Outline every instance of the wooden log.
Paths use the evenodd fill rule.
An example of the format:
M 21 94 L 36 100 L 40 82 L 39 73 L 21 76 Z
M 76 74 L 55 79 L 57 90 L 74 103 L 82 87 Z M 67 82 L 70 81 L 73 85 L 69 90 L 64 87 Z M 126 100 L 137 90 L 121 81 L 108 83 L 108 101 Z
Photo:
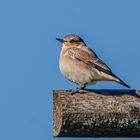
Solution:
M 80 93 L 77 93 L 73 95 L 71 95 L 71 91 L 58 90 L 54 90 L 56 91 L 53 91 L 53 100 L 54 106 L 53 110 L 54 137 L 140 137 L 140 91 L 138 90 L 84 90 L 80 90 Z

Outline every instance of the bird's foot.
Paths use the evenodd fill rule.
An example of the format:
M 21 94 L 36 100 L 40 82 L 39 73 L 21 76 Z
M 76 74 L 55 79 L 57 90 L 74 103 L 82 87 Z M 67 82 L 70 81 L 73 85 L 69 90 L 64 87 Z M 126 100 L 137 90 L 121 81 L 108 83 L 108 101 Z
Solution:
M 82 86 L 80 86 L 79 90 L 84 90 L 86 86 L 84 85 Z
M 77 93 L 81 93 L 82 92 L 83 93 L 82 89 L 83 90 L 84 90 L 86 86 L 84 85 L 82 86 L 79 87 L 81 88 L 75 88 L 77 89 L 73 91 L 72 90 L 71 95 L 73 95 Z
M 71 93 L 71 95 L 73 95 L 79 93 L 80 93 L 79 89 L 75 89 L 77 90 L 73 90 Z

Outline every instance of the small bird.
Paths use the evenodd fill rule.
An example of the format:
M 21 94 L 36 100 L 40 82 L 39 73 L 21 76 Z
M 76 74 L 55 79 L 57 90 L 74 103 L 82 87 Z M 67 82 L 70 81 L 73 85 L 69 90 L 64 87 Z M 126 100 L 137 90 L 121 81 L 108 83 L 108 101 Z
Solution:
M 88 48 L 84 41 L 79 36 L 71 34 L 66 36 L 62 39 L 56 38 L 56 40 L 60 41 L 62 44 L 62 48 L 59 61 L 59 67 L 62 74 L 69 80 L 81 86 L 80 87 L 79 89 L 84 89 L 86 86 L 95 84 L 96 82 L 101 81 L 114 81 L 128 88 L 130 88 L 130 86 L 128 85 L 123 81 L 115 75 L 113 73 L 109 67 L 101 60 L 91 48 Z

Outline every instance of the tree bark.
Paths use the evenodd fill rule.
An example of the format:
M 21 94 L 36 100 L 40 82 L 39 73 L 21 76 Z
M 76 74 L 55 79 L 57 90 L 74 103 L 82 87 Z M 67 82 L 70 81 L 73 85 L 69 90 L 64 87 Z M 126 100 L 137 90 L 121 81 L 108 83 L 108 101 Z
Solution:
M 140 91 L 132 90 L 80 90 L 79 93 L 72 95 L 72 91 L 56 90 L 54 91 L 53 92 L 53 96 L 54 110 L 53 110 L 54 137 L 140 137 Z

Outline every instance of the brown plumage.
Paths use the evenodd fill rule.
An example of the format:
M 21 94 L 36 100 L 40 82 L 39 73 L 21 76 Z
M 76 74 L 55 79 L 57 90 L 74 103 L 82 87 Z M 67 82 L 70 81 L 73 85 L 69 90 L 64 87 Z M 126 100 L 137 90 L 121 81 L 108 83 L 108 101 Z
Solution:
M 97 82 L 98 81 L 114 81 L 123 85 L 129 88 L 130 86 L 128 85 L 112 73 L 111 69 L 100 59 L 98 57 L 92 49 L 87 47 L 84 41 L 79 37 L 75 35 L 69 35 L 61 39 L 56 39 L 61 42 L 62 42 L 62 50 L 60 55 L 59 66 L 62 73 L 65 77 L 74 82 L 78 84 L 83 88 L 88 85 L 91 85 Z

